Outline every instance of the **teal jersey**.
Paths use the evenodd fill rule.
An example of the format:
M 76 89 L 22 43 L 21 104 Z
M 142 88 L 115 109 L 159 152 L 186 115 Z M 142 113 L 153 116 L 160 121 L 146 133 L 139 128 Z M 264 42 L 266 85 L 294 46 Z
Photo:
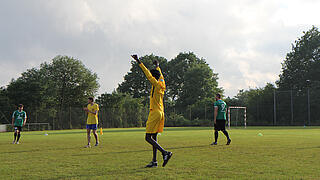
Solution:
M 25 118 L 27 118 L 26 112 L 24 111 L 19 112 L 17 109 L 16 112 L 15 110 L 12 116 L 13 119 L 14 117 L 14 126 L 23 126 L 23 121 L 24 123 Z
M 222 120 L 226 120 L 226 112 L 227 106 L 226 104 L 223 100 L 219 100 L 214 103 L 214 107 L 218 107 L 218 113 L 216 119 Z

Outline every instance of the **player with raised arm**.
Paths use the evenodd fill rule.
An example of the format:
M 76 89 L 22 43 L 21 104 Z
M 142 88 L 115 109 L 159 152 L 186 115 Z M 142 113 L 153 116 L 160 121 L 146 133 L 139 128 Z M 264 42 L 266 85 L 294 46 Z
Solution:
M 84 108 L 84 111 L 86 111 L 88 115 L 87 120 L 87 126 L 86 124 L 87 132 L 87 136 L 88 144 L 84 147 L 89 148 L 91 147 L 90 143 L 91 139 L 91 129 L 95 138 L 96 142 L 95 146 L 98 146 L 99 144 L 97 132 L 98 124 L 98 117 L 99 105 L 95 103 L 94 104 L 94 99 L 91 97 L 89 97 L 88 100 L 88 104 L 86 108 Z
M 166 87 L 164 79 L 158 61 L 153 61 L 156 68 L 149 71 L 139 59 L 137 55 L 132 55 L 132 58 L 137 62 L 149 81 L 153 85 L 150 94 L 150 110 L 148 118 L 146 125 L 146 132 L 145 139 L 148 143 L 152 145 L 153 149 L 153 159 L 146 167 L 150 168 L 158 166 L 157 159 L 157 150 L 161 151 L 163 158 L 163 162 L 162 166 L 165 167 L 171 157 L 173 153 L 165 150 L 157 143 L 157 134 L 163 132 L 164 124 L 164 113 L 163 98 Z
M 231 141 L 231 140 L 229 137 L 229 135 L 225 128 L 226 124 L 226 112 L 227 106 L 225 102 L 221 99 L 221 95 L 219 93 L 217 94 L 216 95 L 216 101 L 214 104 L 214 127 L 215 131 L 214 133 L 215 137 L 215 141 L 210 145 L 217 145 L 218 135 L 218 131 L 222 131 L 227 138 L 227 144 L 225 145 L 230 145 Z
M 25 111 L 23 111 L 23 105 L 21 104 L 18 105 L 18 110 L 14 111 L 12 117 L 12 125 L 14 128 L 14 139 L 13 144 L 19 144 L 19 142 L 21 135 L 22 127 L 26 124 L 27 116 Z

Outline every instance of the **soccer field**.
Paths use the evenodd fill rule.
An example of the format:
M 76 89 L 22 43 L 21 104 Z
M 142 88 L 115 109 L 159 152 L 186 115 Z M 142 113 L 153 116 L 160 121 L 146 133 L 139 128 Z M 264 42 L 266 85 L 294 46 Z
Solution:
M 222 133 L 219 133 L 218 146 L 209 146 L 213 138 L 210 128 L 193 127 L 191 128 L 166 128 L 164 132 L 159 138 L 160 144 L 165 148 L 174 153 L 171 159 L 165 168 L 160 167 L 148 169 L 143 167 L 151 161 L 152 155 L 151 146 L 144 141 L 144 128 L 116 129 L 104 129 L 104 134 L 100 138 L 100 147 L 83 148 L 86 144 L 86 134 L 84 130 L 45 131 L 50 135 L 44 136 L 45 132 L 23 132 L 20 145 L 11 144 L 13 137 L 13 133 L 0 133 L 0 179 L 320 179 L 320 127 L 311 128 L 289 127 L 250 127 L 246 129 L 233 129 L 229 131 L 232 141 L 230 146 L 225 146 L 226 140 Z M 162 165 L 162 156 L 158 153 L 158 162 Z M 264 136 L 257 136 L 260 132 Z

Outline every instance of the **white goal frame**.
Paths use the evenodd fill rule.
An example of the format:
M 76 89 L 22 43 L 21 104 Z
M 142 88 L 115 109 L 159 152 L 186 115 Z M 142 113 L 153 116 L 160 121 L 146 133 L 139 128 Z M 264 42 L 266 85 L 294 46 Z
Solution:
M 246 120 L 247 122 L 247 117 L 246 113 L 247 111 L 247 107 L 235 106 L 231 106 L 229 107 L 228 108 L 228 127 L 230 130 L 230 124 L 231 126 L 230 120 L 231 122 L 231 112 L 230 114 L 232 108 L 233 109 L 244 109 L 244 125 L 246 129 L 247 124 Z

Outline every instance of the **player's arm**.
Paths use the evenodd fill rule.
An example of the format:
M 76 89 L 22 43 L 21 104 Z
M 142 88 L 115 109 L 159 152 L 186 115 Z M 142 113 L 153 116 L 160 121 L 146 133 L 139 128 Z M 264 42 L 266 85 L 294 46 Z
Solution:
M 159 65 L 159 63 L 156 59 L 153 63 L 156 67 L 156 71 L 157 69 L 160 73 L 160 78 L 158 79 L 164 79 L 164 77 L 162 73 L 161 69 Z
M 218 107 L 216 106 L 214 106 L 214 124 L 216 124 L 216 120 L 218 112 Z
M 27 114 L 25 112 L 25 118 L 24 119 L 23 126 L 25 126 L 27 118 Z
M 153 86 L 157 86 L 158 85 L 158 81 L 154 78 L 150 72 L 138 58 L 137 55 L 132 55 L 132 58 L 135 59 L 144 73 L 149 81 Z
M 99 108 L 97 104 L 94 108 L 94 111 L 92 111 L 88 110 L 88 113 L 92 113 L 92 114 L 96 115 L 99 110 Z
M 15 118 L 14 115 L 15 117 L 15 111 L 12 116 L 12 126 L 14 126 L 14 122 Z
M 165 83 L 164 77 L 162 73 L 160 66 L 159 68 L 159 63 L 156 59 L 153 63 L 156 67 L 156 71 L 157 69 L 160 73 L 159 82 L 161 83 L 159 84 L 163 90 L 164 89 L 166 88 Z
M 91 113 L 95 115 L 97 114 L 97 109 L 96 111 L 92 111 L 88 110 L 88 113 Z

